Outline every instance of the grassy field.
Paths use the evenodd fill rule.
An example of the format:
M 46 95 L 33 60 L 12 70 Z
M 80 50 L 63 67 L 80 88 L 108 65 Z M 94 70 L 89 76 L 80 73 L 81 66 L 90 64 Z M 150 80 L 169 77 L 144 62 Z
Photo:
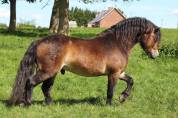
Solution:
M 10 34 L 4 30 L 0 28 L 0 117 L 3 118 L 43 118 L 70 117 L 78 118 L 89 117 L 93 118 L 98 117 L 136 118 L 178 118 L 178 30 L 172 29 L 162 29 L 161 56 L 154 60 L 148 58 L 138 45 L 134 48 L 129 59 L 129 64 L 126 71 L 129 74 L 134 78 L 134 88 L 131 95 L 125 103 L 121 104 L 118 100 L 119 95 L 126 85 L 123 81 L 118 81 L 114 97 L 112 106 L 105 105 L 106 92 L 107 86 L 107 80 L 105 76 L 99 77 L 88 77 L 88 78 L 76 75 L 68 72 L 64 75 L 58 74 L 52 92 L 54 102 L 51 106 L 46 106 L 42 103 L 43 97 L 40 86 L 36 87 L 33 94 L 34 103 L 29 107 L 20 107 L 18 106 L 10 108 L 5 106 L 5 100 L 7 100 L 11 93 L 12 85 L 14 81 L 19 63 L 30 42 L 48 34 L 47 29 L 22 29 Z M 80 28 L 78 29 L 71 29 L 71 35 L 84 38 L 89 37 L 93 37 L 103 29 L 92 29 Z

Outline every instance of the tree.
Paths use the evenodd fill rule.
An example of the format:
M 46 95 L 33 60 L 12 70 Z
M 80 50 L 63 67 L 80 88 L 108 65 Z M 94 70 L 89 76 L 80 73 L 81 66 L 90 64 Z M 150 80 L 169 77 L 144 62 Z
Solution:
M 0 1 L 4 4 L 5 3 L 10 3 L 10 20 L 8 30 L 11 31 L 15 31 L 16 27 L 16 0 L 2 0 Z M 30 2 L 34 2 L 37 0 L 26 0 L 26 1 Z
M 69 33 L 69 9 L 68 11 L 69 7 L 69 0 L 55 0 L 54 3 L 53 7 L 52 12 L 50 23 L 50 27 L 49 28 L 50 32 L 54 33 L 58 33 L 67 34 Z M 108 0 L 78 0 L 85 3 L 87 3 L 85 4 L 96 2 L 105 2 Z M 118 1 L 116 0 L 111 0 L 114 1 Z M 129 1 L 127 0 L 122 0 L 125 1 Z
M 9 29 L 8 27 L 9 31 L 14 31 L 16 28 L 16 0 L 2 0 L 2 3 L 9 3 L 10 1 L 10 16 Z
M 53 6 L 51 18 L 49 30 L 54 33 L 59 33 L 59 34 L 61 33 L 67 35 L 68 35 L 69 31 L 68 28 L 69 30 L 69 10 L 68 12 L 69 8 L 69 0 L 55 0 L 54 2 L 54 6 Z
M 57 5 L 57 0 L 55 0 L 54 3 L 53 7 L 52 12 L 50 23 L 50 24 L 49 28 L 50 32 L 57 33 L 58 25 L 59 19 L 59 15 L 58 11 L 59 13 L 59 8 L 57 7 L 58 3 Z
M 88 10 L 88 9 L 83 10 L 83 9 L 75 7 L 75 8 L 72 7 L 69 11 L 69 20 L 73 20 L 76 21 L 78 26 L 87 26 L 88 22 L 92 20 L 96 15 L 96 12 Z

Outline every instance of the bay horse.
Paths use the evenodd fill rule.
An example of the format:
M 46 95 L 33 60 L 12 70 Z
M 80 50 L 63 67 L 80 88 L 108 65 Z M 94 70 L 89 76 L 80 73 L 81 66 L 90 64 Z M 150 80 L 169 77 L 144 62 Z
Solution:
M 79 75 L 88 77 L 106 75 L 108 76 L 107 94 L 107 98 L 106 103 L 111 105 L 113 94 L 114 88 L 118 79 L 125 81 L 127 84 L 127 86 L 120 96 L 120 102 L 124 102 L 129 95 L 130 95 L 133 84 L 133 79 L 129 75 L 125 74 L 124 70 L 126 69 L 130 53 L 135 44 L 139 43 L 148 56 L 155 59 L 159 54 L 158 50 L 161 36 L 160 28 L 145 18 L 135 17 L 133 18 L 129 18 L 120 22 L 106 30 L 102 32 L 92 39 L 83 39 L 71 37 L 63 35 L 56 35 L 48 36 L 36 41 L 32 42 L 20 63 L 15 82 L 13 87 L 12 94 L 8 102 L 11 105 L 21 104 L 30 105 L 32 101 L 31 99 L 33 88 L 42 82 L 42 91 L 44 95 L 46 104 L 50 104 L 52 100 L 50 93 L 52 87 L 54 82 L 55 77 L 58 72 L 65 73 L 65 71 L 69 71 L 75 73 Z

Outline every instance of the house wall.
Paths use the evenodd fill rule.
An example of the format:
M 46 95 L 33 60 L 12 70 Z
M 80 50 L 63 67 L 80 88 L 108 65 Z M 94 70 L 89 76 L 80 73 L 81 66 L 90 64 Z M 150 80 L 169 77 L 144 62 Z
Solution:
M 111 13 L 106 16 L 105 17 L 105 18 L 100 21 L 100 27 L 103 28 L 108 28 L 114 25 L 123 20 L 125 19 L 115 10 L 114 9 Z
M 77 27 L 77 22 L 75 21 L 69 21 L 69 27 L 72 28 L 73 26 L 73 28 Z

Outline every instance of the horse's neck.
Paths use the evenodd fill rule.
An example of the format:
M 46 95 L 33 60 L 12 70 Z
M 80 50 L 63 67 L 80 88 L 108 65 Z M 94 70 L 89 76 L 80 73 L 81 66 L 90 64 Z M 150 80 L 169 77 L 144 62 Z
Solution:
M 113 46 L 115 46 L 122 52 L 127 55 L 129 55 L 132 49 L 138 41 L 137 40 L 136 35 L 130 36 L 123 38 L 116 37 L 115 33 L 111 32 L 105 32 L 100 34 L 96 37 L 92 39 L 96 40 L 100 40 L 98 41 L 105 43 L 103 44 L 110 45 L 112 42 L 113 44 Z
M 119 38 L 119 37 L 115 40 L 118 42 L 116 42 L 118 46 L 118 48 L 124 52 L 125 52 L 128 56 L 135 45 L 136 45 L 137 41 L 136 37 L 134 36 L 130 36 L 123 38 Z

